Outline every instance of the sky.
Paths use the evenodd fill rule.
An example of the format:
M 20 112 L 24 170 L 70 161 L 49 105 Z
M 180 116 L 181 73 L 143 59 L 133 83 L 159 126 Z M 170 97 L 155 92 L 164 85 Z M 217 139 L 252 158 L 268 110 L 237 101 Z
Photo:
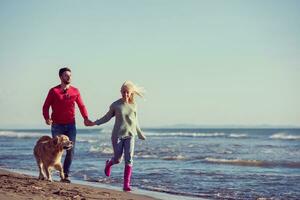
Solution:
M 300 11 L 300 2 L 295 0 L 279 1 L 206 0 L 197 0 L 143 0 L 111 1 L 91 0 L 87 1 L 55 0 L 47 1 L 29 0 L 25 1 L 11 0 L 0 0 L 0 128 L 47 128 L 42 115 L 42 106 L 49 89 L 59 84 L 58 69 L 68 65 L 72 70 L 72 85 L 79 88 L 91 120 L 95 120 L 103 116 L 107 111 L 111 103 L 120 97 L 120 87 L 125 80 L 131 80 L 146 89 L 145 99 L 137 99 L 139 120 L 142 127 L 166 127 L 178 124 L 201 125 L 247 125 L 300 126 Z M 76 118 L 78 127 L 84 127 L 82 118 L 77 108 Z

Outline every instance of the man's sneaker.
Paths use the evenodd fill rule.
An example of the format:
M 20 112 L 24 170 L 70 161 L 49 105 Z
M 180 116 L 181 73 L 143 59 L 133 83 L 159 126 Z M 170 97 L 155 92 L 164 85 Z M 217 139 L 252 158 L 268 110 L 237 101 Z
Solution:
M 67 176 L 66 174 L 64 179 L 61 179 L 61 182 L 67 183 L 71 183 L 70 178 L 69 180 L 68 174 Z

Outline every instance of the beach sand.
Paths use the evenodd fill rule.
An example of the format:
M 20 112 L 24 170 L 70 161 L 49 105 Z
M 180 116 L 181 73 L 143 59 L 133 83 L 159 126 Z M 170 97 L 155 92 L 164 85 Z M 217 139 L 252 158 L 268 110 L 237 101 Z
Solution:
M 113 190 L 95 187 L 77 184 L 72 183 L 72 184 L 57 182 L 58 181 L 51 182 L 38 180 L 37 177 L 11 172 L 6 170 L 0 169 L 0 199 L 11 200 L 27 199 L 38 200 L 44 199 L 59 200 L 69 200 L 73 199 L 78 200 L 90 200 L 88 199 L 106 200 L 110 199 L 117 200 L 154 200 L 154 198 L 142 195 L 134 194 L 129 192 L 115 191 Z

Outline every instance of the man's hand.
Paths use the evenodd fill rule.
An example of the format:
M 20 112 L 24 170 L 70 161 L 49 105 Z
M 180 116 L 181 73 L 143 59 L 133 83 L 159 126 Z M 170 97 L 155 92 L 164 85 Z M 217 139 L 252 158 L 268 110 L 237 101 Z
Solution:
M 45 121 L 47 125 L 52 125 L 53 122 L 52 119 L 48 119 L 46 120 Z
M 87 118 L 85 119 L 84 120 L 84 125 L 87 126 L 93 126 L 96 124 Z

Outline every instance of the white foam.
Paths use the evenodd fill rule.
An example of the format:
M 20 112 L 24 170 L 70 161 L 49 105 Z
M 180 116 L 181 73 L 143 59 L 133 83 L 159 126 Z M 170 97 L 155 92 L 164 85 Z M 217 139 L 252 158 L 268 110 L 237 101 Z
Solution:
M 244 138 L 249 136 L 246 134 L 235 134 L 233 133 L 229 135 L 229 137 L 236 138 Z
M 253 160 L 249 160 L 233 159 L 224 159 L 212 158 L 208 157 L 208 158 L 203 159 L 208 162 L 217 163 L 231 164 L 244 165 L 248 165 L 252 166 L 253 164 L 253 166 L 262 165 L 263 162 L 261 161 Z
M 270 137 L 271 139 L 275 139 L 290 140 L 299 140 L 300 138 L 300 136 L 298 135 L 289 135 L 283 132 L 282 133 L 278 133 L 274 134 L 271 136 Z
M 92 139 L 80 138 L 80 137 L 76 139 L 76 142 L 83 142 L 92 143 L 90 144 L 95 143 L 99 142 L 100 141 L 96 139 Z
M 99 147 L 91 146 L 89 150 L 89 152 L 94 153 L 98 153 L 109 154 L 113 154 L 113 149 L 109 147 L 101 147 L 101 146 Z
M 211 133 L 202 133 L 194 132 L 196 133 L 179 132 L 162 133 L 150 132 L 146 132 L 145 135 L 148 136 L 177 136 L 181 137 L 179 136 L 192 137 L 216 137 L 225 136 L 225 133 L 217 133 L 219 132 Z
M 183 155 L 179 154 L 180 155 L 171 156 L 167 156 L 161 158 L 164 160 L 185 160 L 186 159 Z
M 295 168 L 299 168 L 300 166 L 300 162 L 279 161 L 273 162 L 275 161 L 268 161 L 250 160 L 233 159 L 229 159 L 215 158 L 208 157 L 204 159 L 207 162 L 211 163 L 224 164 L 235 165 L 244 166 L 263 167 L 280 167 Z
M 138 158 L 149 159 L 154 159 L 159 157 L 156 155 L 136 155 L 134 156 Z
M 36 138 L 40 137 L 47 134 L 44 133 L 32 132 L 23 132 L 7 131 L 0 131 L 0 137 L 4 137 L 17 138 Z

